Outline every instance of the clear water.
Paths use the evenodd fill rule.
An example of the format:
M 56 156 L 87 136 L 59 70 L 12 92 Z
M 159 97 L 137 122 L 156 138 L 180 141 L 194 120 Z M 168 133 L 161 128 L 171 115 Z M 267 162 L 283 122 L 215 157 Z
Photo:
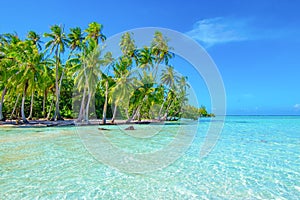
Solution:
M 101 163 L 92 156 L 86 149 L 75 131 L 76 127 L 64 128 L 25 128 L 21 129 L 5 128 L 0 128 L 0 199 L 300 199 L 300 117 L 293 116 L 259 117 L 237 116 L 239 117 L 227 117 L 223 131 L 217 144 L 213 150 L 207 157 L 200 159 L 199 152 L 204 140 L 206 131 L 210 123 L 219 123 L 208 120 L 201 120 L 197 134 L 187 152 L 179 159 L 171 165 L 159 171 L 137 174 L 125 173 Z M 149 140 L 149 144 L 129 141 L 117 145 L 127 151 L 148 151 L 152 144 L 162 144 Z M 81 130 L 89 131 L 93 127 L 80 127 Z M 177 127 L 174 125 L 169 127 L 170 131 Z M 166 139 L 166 135 L 162 136 Z

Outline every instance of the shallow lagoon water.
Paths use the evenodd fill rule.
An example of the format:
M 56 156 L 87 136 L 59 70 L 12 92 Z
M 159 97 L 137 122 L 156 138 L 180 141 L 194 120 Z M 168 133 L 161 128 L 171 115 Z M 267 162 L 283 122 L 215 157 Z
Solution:
M 197 133 L 190 147 L 179 159 L 169 166 L 157 171 L 137 174 L 123 172 L 100 162 L 91 155 L 76 132 L 79 130 L 88 132 L 98 127 L 38 128 L 0 128 L 0 199 L 154 199 L 300 199 L 300 116 L 232 116 L 227 118 L 217 144 L 211 153 L 203 159 L 198 156 L 210 123 L 221 123 L 216 120 L 204 119 L 200 121 Z M 151 139 L 124 138 L 119 134 L 112 138 L 112 142 L 128 152 L 144 152 L 163 147 L 175 135 L 171 132 L 179 125 L 175 125 L 165 126 L 169 130 L 170 134 L 157 135 Z M 141 129 L 148 125 L 139 125 Z M 107 127 L 111 129 L 116 129 L 119 127 Z

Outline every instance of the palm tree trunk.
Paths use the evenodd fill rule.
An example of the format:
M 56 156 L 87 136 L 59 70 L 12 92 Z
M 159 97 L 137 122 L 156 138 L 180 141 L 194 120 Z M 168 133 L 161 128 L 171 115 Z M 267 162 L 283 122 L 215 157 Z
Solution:
M 4 117 L 2 111 L 4 99 L 4 97 L 7 91 L 7 89 L 8 88 L 4 87 L 1 97 L 0 106 L 0 121 L 4 120 Z
M 84 109 L 85 105 L 84 107 L 85 103 L 86 89 L 84 86 L 83 96 L 82 97 L 81 104 L 78 116 L 77 121 L 80 122 L 83 120 L 84 113 L 85 107 Z
M 131 118 L 130 118 L 125 122 L 128 123 L 130 122 L 137 117 L 135 116 L 138 116 L 141 108 L 142 107 L 144 103 L 147 98 L 147 94 L 143 99 L 139 106 L 137 108 L 133 113 Z
M 22 99 L 21 112 L 22 121 L 25 123 L 29 123 L 25 116 L 25 110 L 24 112 L 25 108 L 25 102 L 26 94 L 27 86 L 27 82 L 24 86 Z
M 53 119 L 54 120 L 63 120 L 63 119 L 60 114 L 59 104 L 60 94 L 59 79 L 59 75 L 58 70 L 60 62 L 60 59 L 58 51 L 58 47 L 57 45 L 56 52 L 56 75 L 55 79 L 56 78 L 55 82 L 56 92 L 56 96 L 55 109 L 55 113 Z M 60 80 L 61 83 L 63 75 L 63 73 Z
M 117 107 L 118 101 L 116 101 L 115 104 L 114 109 L 113 116 L 111 120 L 111 123 L 114 123 L 116 116 L 117 111 Z
M 159 112 L 158 120 L 161 120 L 161 114 L 165 103 L 166 103 L 168 96 L 169 91 L 170 93 L 170 88 L 169 90 L 166 97 L 165 97 L 160 109 Z
M 160 108 L 158 115 L 158 120 L 162 119 L 161 118 L 162 109 L 163 109 L 165 102 L 165 98 Z
M 132 114 L 131 118 L 130 118 L 125 122 L 128 123 L 132 121 L 132 120 L 136 118 L 137 114 L 138 114 L 140 109 L 142 105 L 141 103 L 137 108 L 137 110 L 136 108 Z
M 54 101 L 54 98 L 52 98 L 52 99 L 49 110 L 47 115 L 47 119 L 50 119 L 50 114 L 51 114 Z
M 29 116 L 28 117 L 29 120 L 33 119 L 32 118 L 33 107 L 34 95 L 34 91 L 32 91 L 31 98 L 30 112 Z
M 46 113 L 45 109 L 46 105 L 47 93 L 47 89 L 44 90 L 43 104 L 42 107 L 43 105 L 42 111 L 42 115 L 44 119 L 46 117 Z
M 161 58 L 156 65 L 154 71 L 155 69 L 154 76 L 154 80 L 156 80 L 156 77 L 158 72 L 158 68 L 159 64 L 163 61 L 162 60 Z
M 128 108 L 125 108 L 125 114 L 126 112 L 127 121 L 130 117 L 129 116 Z
M 20 94 L 18 94 L 17 99 L 16 99 L 14 107 L 10 116 L 10 119 L 12 119 L 17 106 Z
M 162 120 L 166 120 L 168 115 L 169 108 L 170 108 L 172 103 L 174 102 L 172 101 L 171 100 L 167 107 L 164 115 L 162 119 Z
M 88 98 L 86 107 L 85 112 L 85 120 L 88 124 L 89 120 L 89 106 L 92 94 L 90 91 L 88 94 Z
M 105 86 L 105 90 L 106 88 L 105 93 L 105 100 L 103 109 L 103 113 L 102 124 L 106 124 L 106 119 L 107 109 L 108 95 L 108 82 L 106 79 Z

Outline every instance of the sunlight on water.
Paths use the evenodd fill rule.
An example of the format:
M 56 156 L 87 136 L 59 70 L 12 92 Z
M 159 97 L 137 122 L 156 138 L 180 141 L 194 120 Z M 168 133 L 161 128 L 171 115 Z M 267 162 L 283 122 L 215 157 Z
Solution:
M 207 157 L 200 159 L 199 154 L 210 122 L 207 118 L 200 122 L 197 134 L 190 147 L 185 154 L 172 164 L 158 171 L 138 174 L 125 173 L 101 163 L 93 157 L 85 147 L 76 132 L 76 127 L 64 128 L 26 128 L 22 129 L 4 128 L 0 129 L 0 199 L 31 199 L 39 197 L 43 199 L 91 199 L 95 198 L 110 199 L 298 199 L 300 194 L 300 117 L 227 117 L 224 129 L 215 148 Z M 147 139 L 139 137 L 128 139 L 128 135 L 110 135 L 111 143 L 128 152 L 146 152 L 161 148 L 172 140 L 172 130 L 176 129 L 176 125 L 166 127 L 170 134 L 158 135 Z M 88 133 L 91 127 L 78 127 Z M 148 125 L 138 125 L 141 129 Z M 107 127 L 111 129 L 116 129 L 116 127 Z M 211 123 L 217 123 L 213 119 Z

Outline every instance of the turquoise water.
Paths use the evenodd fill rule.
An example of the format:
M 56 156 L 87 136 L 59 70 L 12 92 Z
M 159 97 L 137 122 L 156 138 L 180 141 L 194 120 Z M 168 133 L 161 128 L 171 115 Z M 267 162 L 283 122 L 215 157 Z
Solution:
M 25 128 L 21 129 L 7 128 L 0 128 L 0 199 L 300 199 L 300 117 L 292 116 L 257 116 L 253 117 L 245 116 L 227 117 L 221 135 L 216 146 L 210 154 L 200 160 L 199 153 L 210 123 L 221 123 L 217 121 L 205 119 L 200 122 L 197 133 L 189 149 L 177 160 L 172 164 L 158 171 L 136 174 L 123 172 L 100 162 L 91 155 L 78 135 L 75 127 L 65 128 Z M 121 135 L 112 136 L 112 142 L 125 151 L 139 153 L 153 150 L 153 148 L 162 148 L 174 135 L 173 131 L 177 129 L 178 125 L 166 126 L 170 134 L 155 135 L 152 139 L 139 138 L 127 139 L 122 140 Z M 98 127 L 79 127 L 78 129 L 85 132 L 94 131 Z M 140 125 L 140 129 L 147 129 L 147 125 Z M 107 127 L 111 129 L 116 129 L 119 127 Z

